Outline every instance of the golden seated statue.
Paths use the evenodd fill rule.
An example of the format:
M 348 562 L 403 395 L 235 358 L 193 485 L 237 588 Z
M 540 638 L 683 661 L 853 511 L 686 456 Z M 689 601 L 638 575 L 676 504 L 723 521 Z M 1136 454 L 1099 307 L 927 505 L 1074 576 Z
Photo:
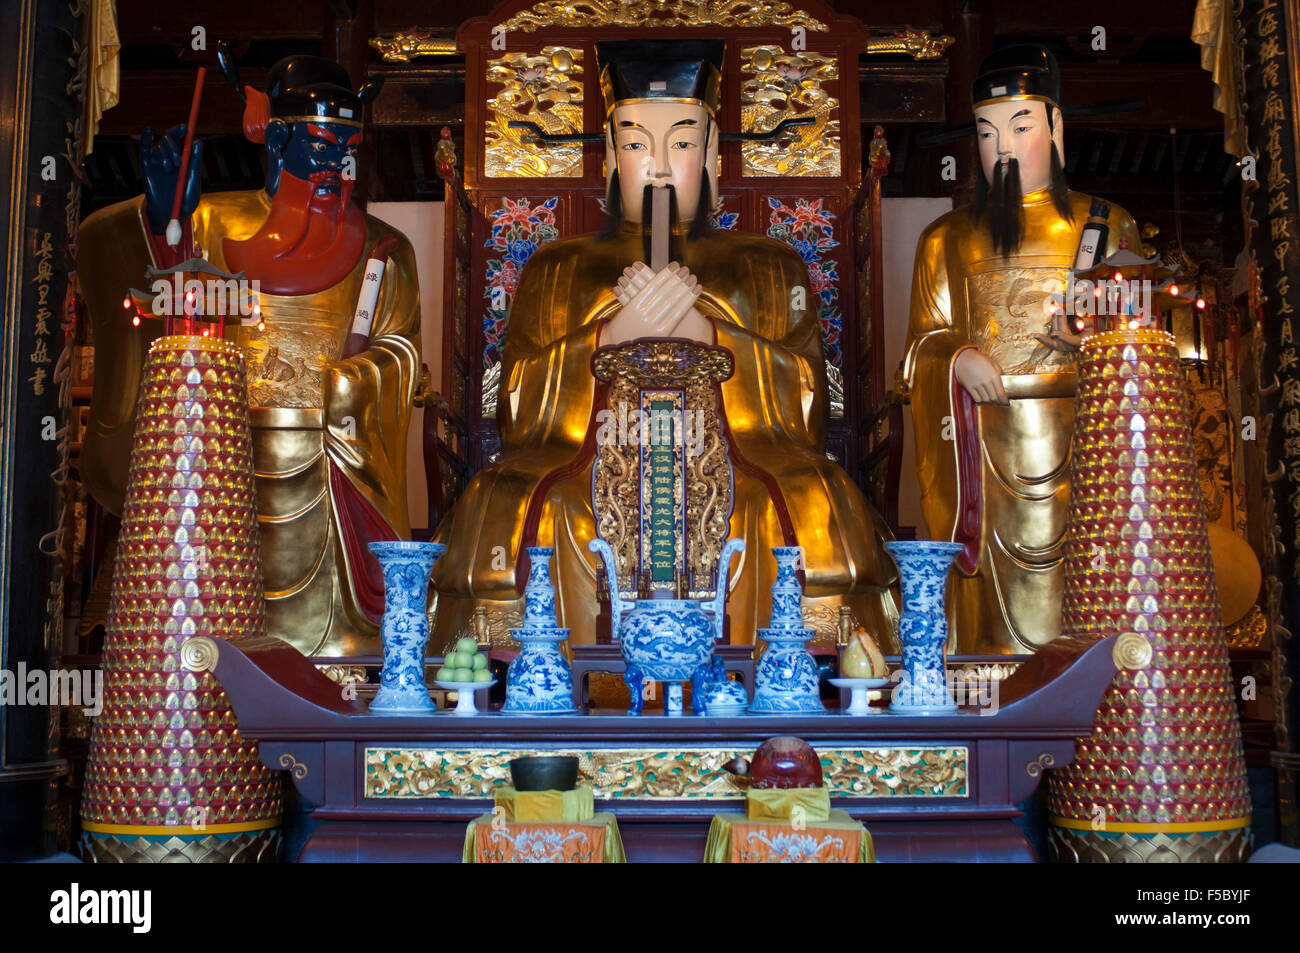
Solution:
M 505 336 L 497 415 L 502 443 L 501 460 L 476 474 L 435 537 L 449 548 L 432 573 L 437 597 L 434 648 L 470 627 L 476 609 L 484 608 L 492 641 L 506 646 L 509 626 L 518 624 L 523 583 L 515 559 L 529 545 L 553 546 L 558 615 L 576 645 L 596 642 L 596 563 L 586 546 L 595 536 L 592 469 L 601 408 L 592 359 L 598 348 L 648 338 L 678 338 L 727 349 L 735 371 L 720 385 L 734 481 L 728 533 L 748 544 L 733 566 L 728 611 L 733 642 L 752 643 L 756 627 L 766 624 L 775 569 L 771 546 L 800 545 L 805 552 L 806 616 L 828 619 L 818 630 L 832 644 L 842 604 L 872 633 L 894 644 L 894 567 L 880 545 L 890 532 L 845 472 L 822 452 L 828 424 L 828 394 L 822 343 L 808 271 L 794 249 L 767 237 L 707 229 L 696 219 L 713 205 L 718 134 L 715 117 L 721 53 L 674 42 L 668 53 L 646 58 L 650 41 L 597 45 L 610 120 L 607 126 L 610 224 L 603 233 L 550 243 L 537 250 L 523 270 Z M 647 229 L 655 189 L 666 188 L 675 206 L 668 268 L 650 269 Z

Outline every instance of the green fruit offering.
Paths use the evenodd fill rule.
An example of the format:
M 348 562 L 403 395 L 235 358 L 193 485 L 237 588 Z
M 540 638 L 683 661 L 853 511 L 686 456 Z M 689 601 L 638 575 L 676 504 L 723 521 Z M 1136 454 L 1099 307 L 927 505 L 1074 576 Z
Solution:
M 469 668 L 465 667 L 455 669 L 453 681 L 461 683 L 468 683 L 474 681 L 473 671 Z
M 474 681 L 477 683 L 484 683 L 492 681 L 492 673 L 485 669 L 479 669 L 474 672 Z
M 446 656 L 445 663 L 448 668 L 457 669 L 468 666 L 471 663 L 458 651 L 453 651 Z
M 435 677 L 437 681 L 443 682 L 452 680 L 453 670 L 447 667 L 442 667 L 437 670 Z
M 473 656 L 478 650 L 477 643 L 473 637 L 465 636 L 459 639 L 456 645 L 456 651 L 464 655 Z
M 488 657 L 482 654 L 474 654 L 472 662 L 472 669 L 477 672 L 485 671 L 488 667 Z

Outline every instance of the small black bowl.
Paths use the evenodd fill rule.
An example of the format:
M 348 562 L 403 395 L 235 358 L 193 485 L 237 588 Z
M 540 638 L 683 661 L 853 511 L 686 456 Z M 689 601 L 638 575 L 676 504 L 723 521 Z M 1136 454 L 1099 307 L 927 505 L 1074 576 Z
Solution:
M 579 759 L 575 756 L 529 756 L 510 760 L 509 765 L 513 787 L 516 791 L 531 792 L 552 790 L 567 791 L 575 788 L 579 769 Z

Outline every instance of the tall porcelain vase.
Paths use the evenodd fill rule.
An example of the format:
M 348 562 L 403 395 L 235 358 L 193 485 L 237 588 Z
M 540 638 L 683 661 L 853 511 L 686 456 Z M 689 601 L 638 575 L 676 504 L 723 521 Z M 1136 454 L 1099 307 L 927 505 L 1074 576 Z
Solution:
M 902 649 L 902 661 L 899 680 L 893 691 L 891 711 L 901 714 L 938 714 L 956 711 L 957 706 L 947 687 L 945 654 L 948 632 L 945 598 L 948 575 L 953 561 L 963 548 L 961 543 L 935 541 L 892 541 L 884 545 L 898 565 L 903 596 L 903 608 L 899 622 L 899 639 Z
M 772 548 L 777 565 L 777 575 L 772 587 L 772 608 L 770 626 L 758 629 L 757 634 L 767 645 L 756 665 L 754 699 L 749 708 L 750 714 L 776 714 L 794 712 L 820 713 L 824 711 L 819 692 L 819 681 L 816 663 L 804 644 L 815 635 L 815 630 L 804 626 L 802 614 L 802 588 L 796 575 L 802 548 L 785 546 Z
M 369 707 L 370 713 L 395 716 L 427 714 L 437 710 L 428 693 L 424 662 L 429 631 L 427 615 L 428 585 L 434 563 L 446 551 L 444 544 L 410 541 L 371 542 L 368 548 L 379 562 L 384 580 L 385 606 L 381 629 L 384 654 L 380 688 Z
M 510 635 L 521 644 L 520 652 L 510 664 L 507 675 L 506 699 L 502 712 L 509 714 L 575 714 L 571 669 L 558 646 L 569 637 L 569 629 L 557 626 L 554 589 L 550 576 L 550 564 L 554 551 L 552 547 L 531 547 L 527 550 L 529 558 L 529 575 L 525 588 L 524 626 L 510 630 Z

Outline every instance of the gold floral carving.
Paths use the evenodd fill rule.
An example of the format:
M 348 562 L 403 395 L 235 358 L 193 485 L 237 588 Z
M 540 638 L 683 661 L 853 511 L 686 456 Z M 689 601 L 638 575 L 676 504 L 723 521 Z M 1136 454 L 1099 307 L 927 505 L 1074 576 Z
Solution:
M 500 84 L 500 88 L 487 104 L 489 112 L 485 124 L 485 173 L 487 177 L 576 177 L 582 174 L 582 143 L 539 144 L 529 130 L 509 127 L 512 121 L 534 122 L 546 134 L 582 133 L 583 91 L 581 80 L 583 50 L 547 45 L 539 54 L 509 53 L 487 62 L 486 77 L 489 83 Z
M 827 25 L 783 0 L 543 0 L 499 25 L 500 30 L 529 32 L 548 27 L 576 28 L 606 26 L 645 27 L 719 26 L 724 27 L 801 26 L 810 31 L 827 32 Z
M 741 52 L 741 72 L 749 77 L 742 86 L 742 129 L 746 132 L 769 132 L 783 121 L 791 118 L 812 119 L 812 124 L 792 127 L 777 138 L 766 142 L 742 142 L 742 176 L 836 177 L 841 172 L 841 146 L 839 120 L 833 117 L 840 104 L 822 88 L 823 84 L 838 79 L 836 57 L 813 52 L 786 53 L 778 44 L 745 48 Z
M 595 798 L 692 799 L 739 799 L 745 790 L 722 766 L 732 759 L 751 752 L 731 749 L 638 749 L 529 751 L 524 749 L 441 750 L 420 748 L 366 748 L 365 753 L 365 797 L 370 798 L 486 798 L 509 781 L 509 760 L 528 754 L 577 755 L 581 778 L 592 786 Z M 969 750 L 963 746 L 891 748 L 824 748 L 821 752 L 823 775 L 832 797 L 879 798 L 912 797 L 968 797 Z

